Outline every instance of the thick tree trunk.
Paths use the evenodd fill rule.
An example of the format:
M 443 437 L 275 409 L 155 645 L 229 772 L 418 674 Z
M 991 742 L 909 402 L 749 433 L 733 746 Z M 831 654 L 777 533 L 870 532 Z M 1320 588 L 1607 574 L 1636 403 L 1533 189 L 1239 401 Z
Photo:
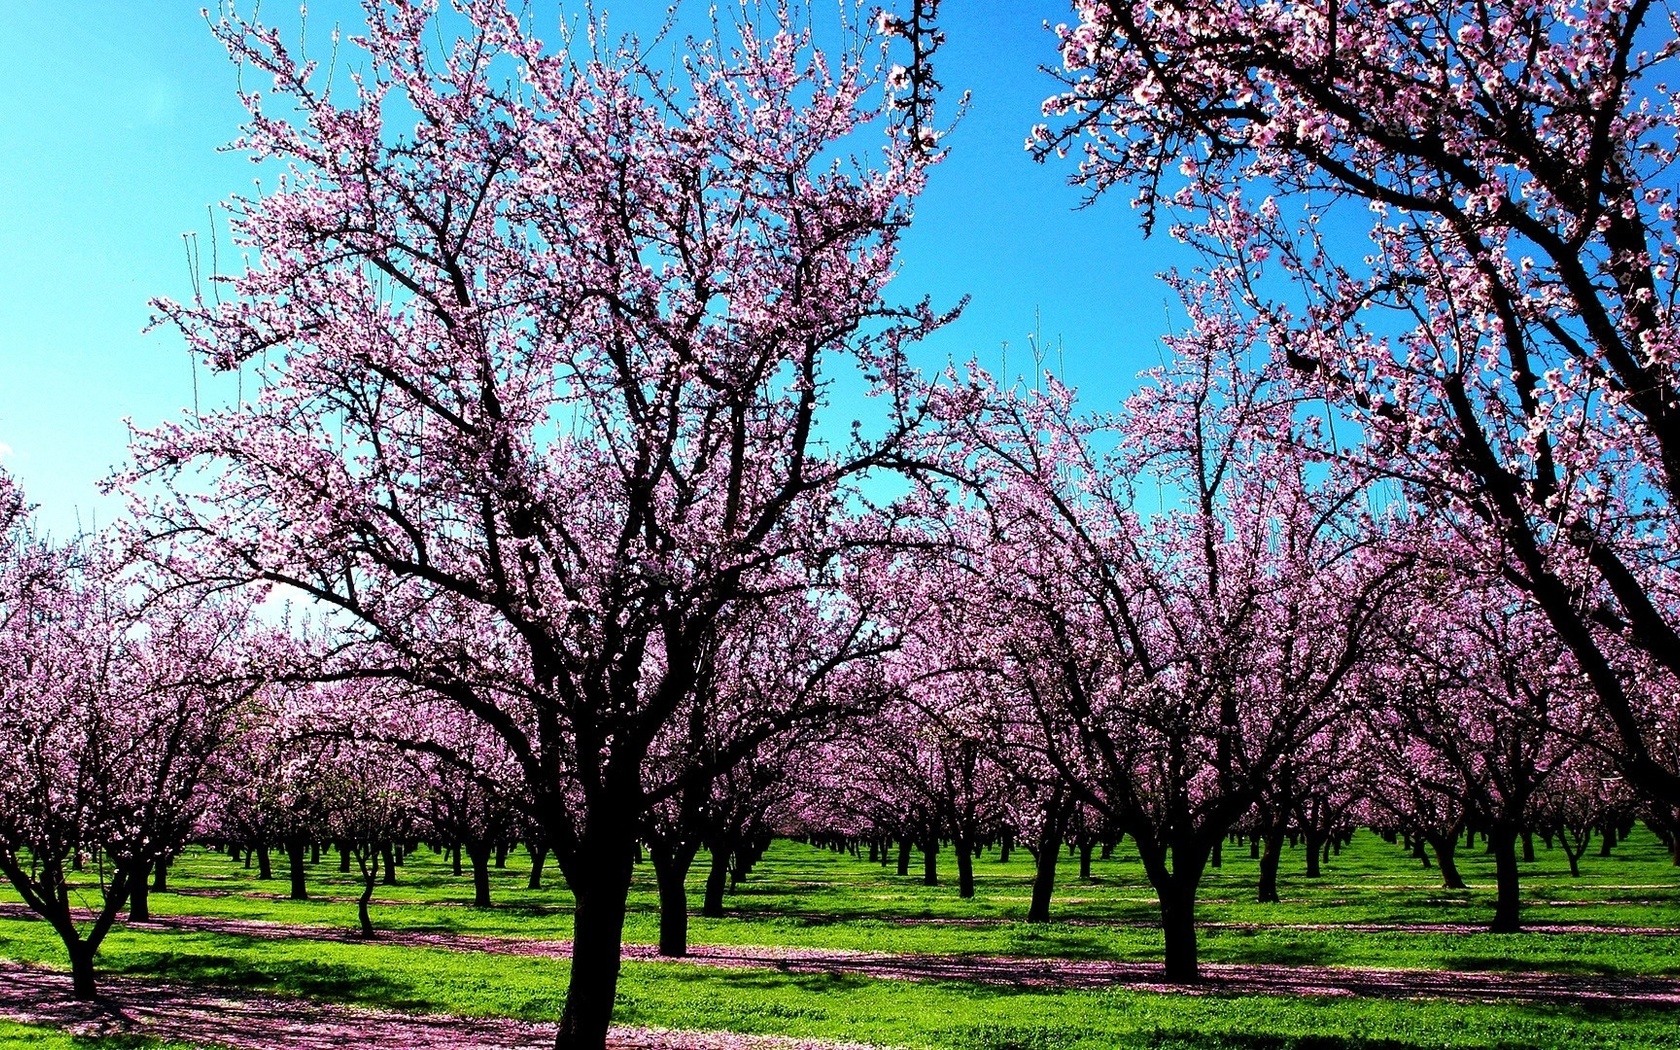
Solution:
M 1263 837 L 1263 851 L 1259 859 L 1259 874 L 1257 892 L 1257 898 L 1260 903 L 1278 903 L 1280 899 L 1278 888 L 1278 874 L 1285 835 L 1283 827 L 1280 825 L 1267 829 Z
M 289 866 L 290 888 L 290 899 L 303 900 L 307 898 L 306 875 L 304 860 L 306 845 L 303 839 L 294 837 L 288 840 L 286 846 Z
M 360 937 L 371 939 L 375 934 L 369 911 L 369 907 L 379 875 L 381 855 L 379 849 L 369 846 L 366 852 L 365 859 L 359 858 L 363 871 L 363 889 L 358 901 L 358 916 Z
M 687 955 L 688 912 L 687 907 L 686 880 L 695 851 L 683 849 L 673 851 L 654 846 L 651 851 L 660 901 L 660 922 L 659 955 L 671 957 L 681 957 Z
M 1497 892 L 1495 913 L 1491 928 L 1495 932 L 1516 932 L 1520 930 L 1520 878 L 1516 848 L 1517 834 L 1514 829 L 1494 828 L 1486 834 L 1495 857 Z
M 1195 891 L 1174 887 L 1158 894 L 1162 910 L 1162 926 L 1165 943 L 1165 973 L 1168 981 L 1193 982 L 1199 979 L 1197 935 L 1195 924 Z
M 72 973 L 72 991 L 75 998 L 81 1000 L 94 1000 L 98 998 L 97 982 L 94 966 L 96 948 L 80 940 L 67 943 Z
M 492 846 L 487 842 L 467 842 L 466 847 L 471 861 L 474 889 L 474 907 L 487 908 L 492 906 L 490 891 L 490 862 Z
M 1324 840 L 1322 835 L 1316 831 L 1308 829 L 1305 834 L 1306 867 L 1305 874 L 1307 878 L 1321 878 L 1320 862 Z
M 909 872 L 911 846 L 908 838 L 901 838 L 899 842 L 897 865 L 897 874 L 902 877 L 907 877 Z
M 527 884 L 528 889 L 535 890 L 541 889 L 543 869 L 549 852 L 546 844 L 535 844 L 527 842 L 526 846 L 531 862 L 531 869 Z
M 1526 862 L 1533 862 L 1536 858 L 1532 831 L 1528 829 L 1524 829 L 1521 833 L 1522 851 L 1522 860 Z
M 727 849 L 713 847 L 711 854 L 712 859 L 706 882 L 702 913 L 703 917 L 720 918 L 724 916 L 724 897 L 727 886 L 729 866 L 729 854 Z M 885 851 L 887 847 L 883 845 L 881 850 Z
M 339 856 L 339 873 L 349 873 L 350 869 L 350 853 L 344 844 L 341 843 L 336 846 Z
M 1000 835 L 998 863 L 1005 864 L 1009 862 L 1014 841 L 1014 834 L 1011 829 L 1005 828 Z
M 952 841 L 958 870 L 959 899 L 972 899 L 975 893 L 973 862 L 973 846 L 965 841 Z
M 380 848 L 383 856 L 384 865 L 383 880 L 384 885 L 397 885 L 394 844 L 390 842 L 382 843 Z
M 1027 921 L 1037 923 L 1046 923 L 1050 921 L 1050 906 L 1055 883 L 1055 875 L 1060 853 L 1060 842 L 1047 833 L 1040 843 L 1037 854 L 1031 901 Z
M 937 839 L 923 844 L 923 884 L 927 886 L 934 886 L 938 884 L 938 860 L 939 844 Z
M 129 897 L 129 909 L 128 922 L 133 923 L 150 922 L 149 903 L 149 888 L 144 867 L 131 881 Z
M 577 900 L 570 978 L 556 1041 L 556 1050 L 603 1050 L 610 1025 L 619 971 L 626 900 L 633 870 L 633 842 L 608 840 L 603 849 L 579 859 L 591 868 L 572 889 Z
M 167 875 L 171 862 L 168 856 L 157 858 L 155 865 L 155 872 L 151 888 L 153 892 L 168 892 L 168 882 Z
M 1428 836 L 1428 841 L 1434 852 L 1442 877 L 1443 888 L 1459 890 L 1466 889 L 1466 885 L 1456 865 L 1457 833 L 1452 833 L 1444 836 L 1436 835 Z
M 257 845 L 258 871 L 258 879 L 266 881 L 273 879 L 271 852 L 267 842 L 262 842 Z

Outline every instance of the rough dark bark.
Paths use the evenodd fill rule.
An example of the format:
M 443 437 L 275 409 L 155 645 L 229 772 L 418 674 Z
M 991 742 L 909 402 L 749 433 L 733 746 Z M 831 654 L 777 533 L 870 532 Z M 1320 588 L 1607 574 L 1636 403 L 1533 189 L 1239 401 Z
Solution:
M 705 886 L 705 894 L 701 914 L 707 917 L 718 918 L 724 916 L 724 897 L 728 882 L 729 864 L 729 850 L 713 846 L 711 853 L 712 859 Z
M 383 880 L 384 885 L 397 885 L 396 870 L 396 861 L 393 842 L 386 842 L 380 845 L 384 863 Z
M 1510 828 L 1496 828 L 1489 831 L 1487 836 L 1495 858 L 1497 893 L 1495 913 L 1491 928 L 1495 932 L 1516 932 L 1520 930 L 1520 873 L 1516 853 L 1517 832 Z
M 295 837 L 288 840 L 286 847 L 289 867 L 290 889 L 290 899 L 297 900 L 307 899 L 306 872 L 304 861 L 306 844 L 301 837 Z
M 132 923 L 150 922 L 149 903 L 149 888 L 143 867 L 138 877 L 131 880 L 128 921 Z
M 94 965 L 96 949 L 85 942 L 78 941 L 67 945 L 72 973 L 72 991 L 75 998 L 82 1000 L 94 1000 L 98 998 L 97 980 Z
M 1162 911 L 1162 926 L 1165 944 L 1164 960 L 1166 978 L 1171 981 L 1193 982 L 1199 979 L 1197 932 L 1195 926 L 1195 890 L 1176 887 L 1158 893 Z
M 377 848 L 369 846 L 358 852 L 357 858 L 363 874 L 363 889 L 358 901 L 359 935 L 364 938 L 372 938 L 375 934 L 369 912 L 369 907 L 375 886 L 379 879 L 381 854 Z
M 157 858 L 155 865 L 155 872 L 151 888 L 153 892 L 168 892 L 168 880 L 167 875 L 171 862 L 169 857 L 165 856 Z
M 531 868 L 527 883 L 527 888 L 533 890 L 541 889 L 543 871 L 549 852 L 547 844 L 527 842 L 526 846 L 531 862 Z
M 602 1050 L 606 1043 L 618 981 L 626 900 L 633 871 L 634 842 L 610 839 L 600 844 L 585 843 L 580 868 L 572 886 L 576 902 L 572 959 L 568 988 L 556 1041 L 556 1050 Z
M 1263 840 L 1263 847 L 1259 860 L 1259 874 L 1257 890 L 1257 900 L 1261 903 L 1278 903 L 1280 899 L 1278 888 L 1278 875 L 1285 836 L 1283 826 L 1279 824 L 1266 830 L 1263 836 L 1258 836 L 1256 840 Z
M 923 885 L 934 886 L 938 884 L 938 861 L 939 843 L 935 840 L 928 842 L 924 842 L 922 846 L 923 860 Z
M 273 878 L 271 854 L 269 846 L 266 842 L 258 843 L 256 851 L 258 862 L 258 879 L 266 881 Z
M 1087 838 L 1080 843 L 1079 850 L 1080 867 L 1079 876 L 1082 881 L 1090 881 L 1092 877 L 1091 869 L 1094 844 Z
M 490 891 L 490 862 L 492 847 L 488 842 L 478 841 L 470 841 L 465 845 L 471 861 L 474 889 L 474 907 L 487 908 L 492 906 Z
M 681 957 L 687 955 L 688 905 L 686 890 L 686 880 L 696 850 L 684 848 L 672 850 L 655 846 L 650 849 L 660 897 L 660 923 L 659 952 L 662 956 Z
M 1305 833 L 1304 838 L 1306 861 L 1305 878 L 1321 878 L 1321 857 L 1324 845 L 1324 836 L 1316 830 L 1308 829 Z
M 911 845 L 907 837 L 899 840 L 897 863 L 897 874 L 902 877 L 907 877 L 909 873 Z
M 958 890 L 959 898 L 970 899 L 975 895 L 973 860 L 973 845 L 965 841 L 954 841 L 953 845 L 958 871 Z
M 1434 852 L 1442 877 L 1443 888 L 1459 890 L 1468 888 L 1456 866 L 1457 833 L 1452 833 L 1445 835 L 1429 835 L 1427 839 Z

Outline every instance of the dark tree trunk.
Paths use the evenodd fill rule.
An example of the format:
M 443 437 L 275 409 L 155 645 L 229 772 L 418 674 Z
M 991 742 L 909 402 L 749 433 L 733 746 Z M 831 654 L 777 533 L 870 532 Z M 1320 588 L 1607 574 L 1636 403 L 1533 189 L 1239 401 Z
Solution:
M 1494 828 L 1486 834 L 1495 857 L 1497 890 L 1496 908 L 1491 928 L 1494 932 L 1517 932 L 1520 928 L 1520 878 L 1516 847 L 1517 833 L 1512 828 Z
M 534 844 L 527 841 L 527 850 L 531 860 L 531 868 L 527 885 L 528 889 L 535 890 L 541 889 L 543 869 L 549 852 L 546 844 Z
M 130 880 L 129 907 L 128 921 L 132 923 L 150 922 L 149 903 L 149 889 L 144 866 L 137 876 Z
M 938 858 L 939 846 L 937 839 L 923 844 L 923 885 L 934 886 L 938 884 Z
M 1209 862 L 1210 866 L 1214 868 L 1222 868 L 1222 858 L 1223 838 L 1214 843 Z
M 385 885 L 397 885 L 394 843 L 386 842 L 380 846 L 384 862 L 383 881 Z
M 1251 833 L 1248 837 L 1248 842 L 1250 859 L 1258 860 L 1261 855 L 1261 840 L 1258 834 Z
M 907 877 L 909 872 L 911 846 L 908 838 L 901 838 L 899 842 L 897 865 L 897 874 L 902 877 Z
M 468 841 L 465 846 L 471 862 L 474 890 L 474 907 L 487 908 L 492 906 L 490 891 L 490 874 L 491 846 L 488 842 L 476 841 Z
M 1040 844 L 1037 854 L 1031 901 L 1027 921 L 1037 923 L 1046 923 L 1050 921 L 1050 906 L 1055 883 L 1055 875 L 1060 853 L 1060 843 L 1047 832 Z
M 266 881 L 273 878 L 271 854 L 268 842 L 262 842 L 257 845 L 258 871 L 258 879 Z
M 1459 890 L 1466 889 L 1466 885 L 1456 865 L 1457 833 L 1451 833 L 1443 836 L 1437 835 L 1428 836 L 1428 841 L 1433 849 L 1442 877 L 1443 888 Z
M 379 875 L 381 854 L 377 847 L 370 846 L 357 858 L 363 873 L 363 889 L 358 901 L 359 936 L 368 939 L 374 938 L 375 933 L 370 916 L 369 907 Z
M 1522 860 L 1526 862 L 1533 862 L 1536 858 L 1532 830 L 1524 829 L 1521 834 L 1522 850 Z
M 729 853 L 727 849 L 713 847 L 711 851 L 711 863 L 706 882 L 702 913 L 706 917 L 719 918 L 724 916 L 724 897 L 727 886 L 729 867 Z M 882 849 L 884 853 L 888 849 L 883 843 Z
M 155 865 L 155 872 L 151 888 L 153 892 L 168 892 L 168 882 L 167 875 L 171 862 L 168 856 L 158 858 Z
M 451 848 L 452 858 L 452 874 L 459 878 L 464 872 L 462 856 L 462 848 L 460 843 L 456 841 Z
M 1304 875 L 1308 878 L 1321 878 L 1321 855 L 1324 843 L 1323 835 L 1315 830 L 1309 829 L 1305 833 L 1306 870 Z
M 998 863 L 1005 864 L 1009 862 L 1014 841 L 1014 835 L 1011 829 L 1005 828 L 1000 835 Z
M 498 869 L 505 869 L 508 850 L 507 842 L 503 841 L 497 843 L 495 847 L 495 867 Z
M 94 947 L 79 939 L 67 944 L 72 973 L 72 991 L 75 998 L 81 1000 L 94 1000 L 98 998 L 97 982 L 94 966 L 96 951 Z
M 1080 867 L 1079 876 L 1081 880 L 1090 881 L 1092 877 L 1091 872 L 1092 859 L 1094 843 L 1087 838 L 1080 842 L 1079 851 Z
M 965 841 L 953 841 L 958 872 L 959 888 L 959 899 L 972 899 L 975 893 L 973 862 L 973 846 Z
M 1180 982 L 1195 982 L 1199 977 L 1197 934 L 1195 923 L 1195 892 L 1174 889 L 1160 895 L 1162 911 L 1162 926 L 1165 943 L 1165 973 L 1168 980 Z
M 303 900 L 307 898 L 306 873 L 304 858 L 306 845 L 302 838 L 291 838 L 286 844 L 289 868 L 290 886 L 290 899 Z
M 1278 888 L 1278 874 L 1285 835 L 1283 827 L 1280 825 L 1267 829 L 1263 837 L 1263 849 L 1259 861 L 1259 874 L 1257 892 L 1257 898 L 1260 903 L 1278 903 L 1280 899 Z
M 585 843 L 580 862 L 587 867 L 573 887 L 576 904 L 572 960 L 568 988 L 556 1041 L 556 1050 L 603 1050 L 611 1020 L 619 971 L 626 900 L 633 871 L 634 844 L 617 831 L 603 843 Z
M 673 850 L 653 845 L 650 849 L 660 897 L 660 924 L 659 955 L 671 957 L 681 957 L 687 955 L 688 909 L 686 879 L 696 850 L 685 848 Z
M 350 869 L 350 853 L 344 844 L 341 843 L 336 846 L 339 856 L 339 873 L 349 873 Z

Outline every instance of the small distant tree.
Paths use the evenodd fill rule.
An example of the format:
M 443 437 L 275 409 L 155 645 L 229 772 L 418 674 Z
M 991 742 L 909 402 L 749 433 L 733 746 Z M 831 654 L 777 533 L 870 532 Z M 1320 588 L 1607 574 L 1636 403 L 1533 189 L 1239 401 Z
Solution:
M 93 537 L 71 545 L 54 545 L 33 531 L 15 502 L 0 535 L 0 870 L 29 908 L 50 924 L 66 946 L 76 997 L 96 997 L 95 956 L 135 885 L 145 883 L 157 862 L 183 849 L 206 801 L 203 785 L 208 762 L 227 734 L 237 711 L 259 687 L 245 607 L 223 599 L 151 591 L 107 542 Z M 97 902 L 90 921 L 77 914 L 88 900 Z

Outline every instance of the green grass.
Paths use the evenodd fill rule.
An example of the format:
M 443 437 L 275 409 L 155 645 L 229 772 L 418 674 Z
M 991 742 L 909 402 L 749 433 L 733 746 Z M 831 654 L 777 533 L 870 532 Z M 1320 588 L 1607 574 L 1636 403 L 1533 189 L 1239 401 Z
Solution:
M 1121 990 L 1044 993 L 949 982 L 926 984 L 668 964 L 626 964 L 616 1012 L 619 1023 L 864 1040 L 885 1045 L 996 1050 L 1119 1047 L 1183 1048 L 1674 1047 L 1676 1022 L 1671 1008 L 1556 1009 L 1514 1004 L 1155 994 Z M 1042 928 L 1024 923 L 1031 859 L 1021 852 L 1005 866 L 989 855 L 977 862 L 978 897 L 961 902 L 952 886 L 922 887 L 918 863 L 906 879 L 853 857 L 780 842 L 729 903 L 741 916 L 690 921 L 693 942 L 1158 960 L 1153 900 L 1129 851 L 1096 864 L 1089 884 L 1077 879 L 1077 859 L 1065 857 L 1053 911 L 1063 921 Z M 1255 862 L 1235 848 L 1204 885 L 1203 921 L 1263 924 L 1256 930 L 1208 929 L 1201 955 L 1210 962 L 1282 962 L 1359 966 L 1541 970 L 1575 973 L 1680 975 L 1680 938 L 1589 933 L 1511 935 L 1291 929 L 1288 924 L 1482 922 L 1492 913 L 1491 861 L 1476 850 L 1460 858 L 1470 890 L 1449 892 L 1398 848 L 1364 832 L 1313 881 L 1302 877 L 1300 856 L 1285 857 L 1281 905 L 1252 904 Z M 262 940 L 230 935 L 118 929 L 108 940 L 101 964 L 109 971 L 208 982 L 397 1008 L 545 1020 L 555 1017 L 567 970 L 563 961 L 367 944 Z M 1528 921 L 1680 928 L 1680 877 L 1653 836 L 1642 829 L 1609 859 L 1585 858 L 1580 879 L 1571 878 L 1560 852 L 1523 865 Z M 377 896 L 403 903 L 374 906 L 376 925 L 500 936 L 564 938 L 570 930 L 569 898 L 560 888 L 526 891 L 523 853 L 494 873 L 494 909 L 471 909 L 471 885 L 423 848 Z M 276 880 L 263 883 L 225 857 L 195 850 L 170 873 L 174 889 L 222 894 L 155 894 L 152 910 L 343 926 L 354 923 L 352 896 L 357 888 L 330 857 L 310 870 L 311 901 L 285 901 L 285 861 L 276 857 Z M 59 965 L 63 952 L 44 923 L 0 920 L 0 956 Z M 627 938 L 650 943 L 658 931 L 651 871 L 642 865 L 632 897 Z M 931 918 L 985 920 L 961 926 L 913 921 Z
M 164 1043 L 138 1036 L 79 1036 L 63 1033 L 49 1028 L 0 1020 L 0 1050 L 116 1050 L 189 1050 L 183 1043 Z

